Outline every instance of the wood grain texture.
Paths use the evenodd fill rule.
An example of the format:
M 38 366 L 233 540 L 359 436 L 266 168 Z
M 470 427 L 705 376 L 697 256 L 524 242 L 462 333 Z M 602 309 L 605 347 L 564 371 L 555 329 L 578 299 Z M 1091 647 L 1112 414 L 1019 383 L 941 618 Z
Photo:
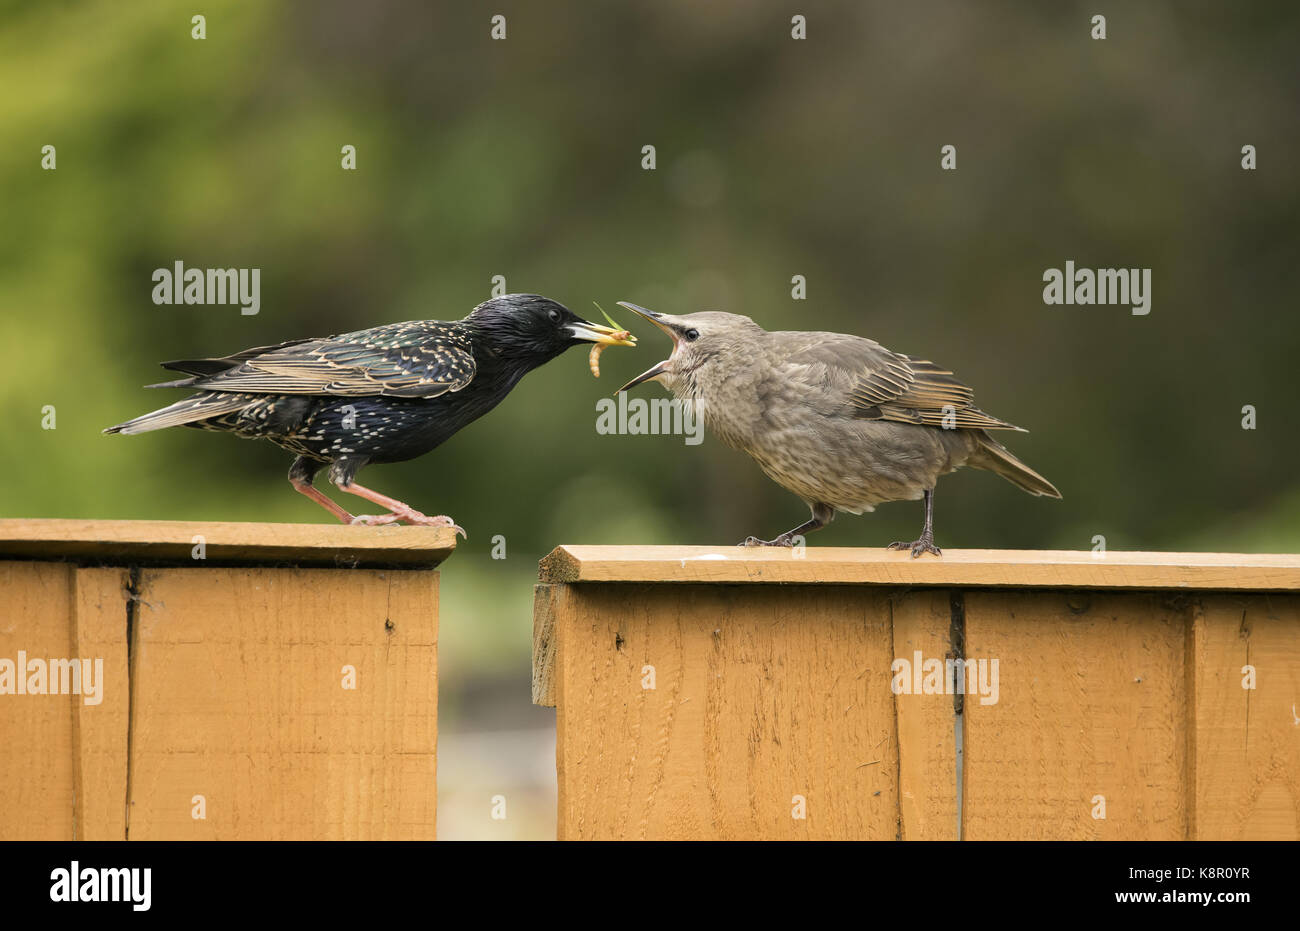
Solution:
M 1099 568 L 1088 554 L 1013 554 L 997 572 L 983 573 L 982 557 L 956 562 L 975 581 L 953 586 L 937 560 L 917 560 L 909 576 L 877 575 L 883 561 L 860 549 L 799 560 L 791 554 L 670 547 L 568 547 L 544 560 L 535 608 L 534 700 L 557 706 L 561 838 L 712 838 L 889 837 L 888 818 L 876 805 L 892 793 L 897 836 L 913 839 L 1300 839 L 1300 596 L 1271 588 L 1291 586 L 1291 556 L 1132 554 Z M 917 661 L 963 655 L 967 663 L 998 661 L 996 702 L 971 693 L 962 700 L 960 758 L 953 695 L 890 693 L 891 713 L 875 708 L 873 697 L 890 684 L 890 660 Z M 833 821 L 792 826 L 778 786 L 791 773 L 817 787 L 810 798 L 835 798 Z M 848 669 L 865 669 L 862 695 L 844 705 L 867 708 L 867 726 L 854 731 L 833 713 Z M 862 766 L 895 765 L 896 777 L 864 794 L 828 747 L 843 747 Z M 885 752 L 862 752 L 889 729 L 880 714 L 894 717 Z M 657 690 L 639 690 L 644 665 L 657 668 Z M 1028 585 L 1050 569 L 1057 588 Z M 1254 689 L 1242 689 L 1243 666 L 1255 671 Z M 756 662 L 761 675 L 752 689 L 745 674 Z M 1218 578 L 1222 592 L 1194 590 Z M 990 585 L 1013 576 L 1024 583 Z M 884 617 L 888 638 L 874 625 Z
M 386 525 L 381 527 L 347 526 L 339 524 L 289 524 L 153 521 L 114 521 L 38 519 L 1 519 L 0 524 L 0 557 L 31 559 L 82 559 L 119 564 L 135 561 L 191 561 L 196 535 L 205 539 L 207 564 L 263 562 L 340 567 L 371 567 L 404 566 L 430 568 L 443 562 L 455 548 L 456 534 L 448 528 Z
M 122 568 L 84 568 L 75 570 L 73 598 L 75 654 L 80 657 L 103 661 L 102 698 L 96 705 L 78 701 L 73 703 L 74 725 L 73 765 L 74 771 L 75 840 L 126 840 L 126 817 L 130 699 L 127 646 L 129 582 L 129 570 Z
M 0 694 L 0 831 L 0 840 L 71 840 L 74 827 L 73 702 L 81 702 L 80 696 L 60 695 Z M 0 656 L 17 664 L 19 651 L 24 651 L 27 660 L 74 657 L 72 605 L 73 568 L 60 564 L 0 561 Z
M 899 797 L 903 840 L 957 840 L 958 806 L 954 701 L 951 695 L 932 695 L 900 693 L 894 696 L 899 748 Z M 897 592 L 891 600 L 894 656 L 915 665 L 918 651 L 923 659 L 946 659 L 950 653 L 951 593 L 947 588 Z
M 1057 551 L 945 550 L 941 558 L 912 559 L 907 552 L 860 548 L 810 547 L 803 551 L 780 548 L 669 546 L 560 546 L 541 561 L 542 582 L 765 583 L 813 583 L 1060 588 L 1196 589 L 1270 591 L 1300 591 L 1300 555 L 1245 555 L 1241 554 L 1109 552 L 1099 558 L 1091 552 Z
M 432 839 L 435 825 L 437 578 L 435 573 L 358 570 L 311 570 L 308 585 L 301 572 L 221 568 L 143 570 L 132 649 L 133 689 L 129 839 Z M 356 668 L 356 689 L 343 689 L 344 666 Z M 205 799 L 206 819 L 193 818 L 196 795 Z
M 897 750 L 889 670 L 893 654 L 886 593 L 833 586 L 759 589 L 748 587 L 573 586 L 555 615 L 560 839 L 767 838 L 895 839 L 898 835 Z M 795 818 L 798 795 L 804 800 L 806 819 Z M 655 688 L 642 687 L 652 667 Z
M 1209 840 L 1300 840 L 1300 597 L 1271 595 L 1205 595 L 1196 603 L 1191 635 L 1195 705 L 1191 717 L 1193 838 Z M 1247 665 L 1254 669 L 1254 688 L 1245 688 Z
M 555 707 L 555 619 L 557 611 L 565 611 L 565 604 L 559 603 L 568 597 L 568 586 L 547 584 L 539 584 L 534 587 L 534 603 L 532 699 L 533 704 L 549 707 Z
M 965 701 L 964 839 L 1184 839 L 1188 834 L 1186 720 L 1189 701 L 1184 663 L 1188 614 L 1159 595 L 1142 593 L 970 591 L 965 594 L 966 660 L 999 659 L 998 701 L 988 704 L 969 694 Z M 1095 796 L 1105 798 L 1105 819 L 1092 817 Z

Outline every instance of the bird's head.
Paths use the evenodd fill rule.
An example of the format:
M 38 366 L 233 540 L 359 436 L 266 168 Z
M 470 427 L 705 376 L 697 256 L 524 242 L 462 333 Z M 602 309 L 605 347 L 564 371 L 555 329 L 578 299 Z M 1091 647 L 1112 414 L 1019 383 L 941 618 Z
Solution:
M 557 302 L 536 294 L 511 294 L 489 300 L 477 306 L 466 319 L 500 357 L 540 365 L 556 357 L 571 346 L 593 343 L 630 346 L 635 344 L 635 337 L 620 337 L 615 329 L 585 320 Z
M 719 312 L 701 312 L 677 316 L 654 312 L 627 302 L 618 302 L 621 306 L 653 323 L 673 340 L 670 356 L 635 378 L 619 390 L 624 391 L 647 381 L 658 381 L 679 398 L 692 398 L 698 395 L 701 384 L 726 380 L 748 365 L 755 339 L 766 332 L 747 316 Z

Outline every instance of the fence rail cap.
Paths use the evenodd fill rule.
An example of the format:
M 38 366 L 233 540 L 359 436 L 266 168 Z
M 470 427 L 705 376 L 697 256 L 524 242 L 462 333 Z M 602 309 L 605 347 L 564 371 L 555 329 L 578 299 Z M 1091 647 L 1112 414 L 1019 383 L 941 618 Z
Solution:
M 1281 591 L 1300 591 L 1300 554 L 1267 555 L 1199 553 L 984 550 L 945 550 L 942 557 L 911 558 L 910 553 L 874 548 L 809 547 L 801 553 L 787 548 L 744 548 L 740 547 L 563 545 L 541 560 L 539 577 L 542 583 L 628 582 L 651 583 L 801 583 L 1068 588 L 1178 589 Z
M 75 559 L 112 563 L 136 561 L 191 562 L 195 565 L 242 563 L 294 564 L 311 566 L 432 568 L 443 561 L 455 550 L 456 534 L 450 528 L 390 525 L 378 527 L 308 524 L 50 519 L 0 519 L 0 559 Z M 204 560 L 194 559 L 193 552 L 200 539 L 204 547 Z

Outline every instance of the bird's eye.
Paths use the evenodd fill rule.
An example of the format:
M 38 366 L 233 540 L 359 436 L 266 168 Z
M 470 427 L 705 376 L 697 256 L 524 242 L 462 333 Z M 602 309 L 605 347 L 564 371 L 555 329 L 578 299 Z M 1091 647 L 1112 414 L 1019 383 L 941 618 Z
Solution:
M 692 328 L 685 331 L 684 335 L 686 340 L 692 342 L 698 339 L 700 334 L 697 329 Z
M 548 312 L 548 316 L 553 323 L 559 323 L 561 318 L 560 313 L 554 309 L 550 309 Z

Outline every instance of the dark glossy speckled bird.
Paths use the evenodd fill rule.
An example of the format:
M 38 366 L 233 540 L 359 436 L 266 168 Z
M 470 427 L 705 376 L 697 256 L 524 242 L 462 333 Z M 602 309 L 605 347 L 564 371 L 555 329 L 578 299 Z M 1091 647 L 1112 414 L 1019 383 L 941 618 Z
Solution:
M 107 429 L 105 433 L 135 434 L 180 425 L 269 440 L 296 455 L 288 475 L 293 487 L 346 523 L 385 524 L 397 521 L 458 528 L 449 516 L 428 517 L 402 502 L 356 484 L 354 477 L 364 465 L 408 460 L 427 453 L 502 401 L 524 375 L 578 344 L 634 345 L 635 339 L 578 317 L 559 303 L 534 294 L 511 294 L 482 303 L 460 321 L 410 321 L 322 338 L 301 339 L 243 351 L 227 357 L 162 363 L 190 377 L 149 387 L 195 388 L 198 393 L 164 408 Z M 355 517 L 312 485 L 315 474 L 327 464 L 329 478 L 339 489 L 374 502 L 389 513 Z
M 795 537 L 824 527 L 840 510 L 859 515 L 885 501 L 924 499 L 924 527 L 918 541 L 891 543 L 891 548 L 941 555 L 933 537 L 933 493 L 938 477 L 966 465 L 992 471 L 1031 494 L 1060 498 L 1058 490 L 991 436 L 990 431 L 1024 431 L 973 406 L 973 391 L 935 363 L 887 349 L 871 339 L 830 332 L 768 332 L 746 316 L 715 312 L 672 316 L 619 302 L 662 329 L 673 340 L 672 354 L 620 390 L 651 380 L 661 381 L 679 400 L 692 403 L 710 431 L 726 444 L 749 454 L 770 478 L 805 501 L 812 519 L 770 541 L 750 536 L 742 545 L 791 546 Z

